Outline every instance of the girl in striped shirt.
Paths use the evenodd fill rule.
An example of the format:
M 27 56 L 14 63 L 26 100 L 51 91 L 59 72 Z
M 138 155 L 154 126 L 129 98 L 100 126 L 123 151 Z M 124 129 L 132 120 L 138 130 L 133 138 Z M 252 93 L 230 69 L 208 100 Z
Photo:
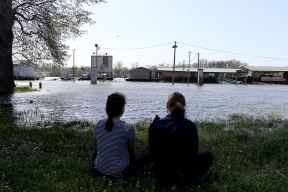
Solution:
M 121 93 L 114 93 L 109 95 L 107 100 L 106 107 L 107 118 L 100 120 L 97 124 L 95 128 L 95 133 L 97 148 L 93 158 L 93 168 L 97 175 L 104 175 L 111 176 L 122 175 L 126 175 L 130 174 L 135 171 L 134 161 L 135 141 L 135 132 L 134 128 L 126 123 L 120 119 L 124 112 L 126 103 L 125 96 Z

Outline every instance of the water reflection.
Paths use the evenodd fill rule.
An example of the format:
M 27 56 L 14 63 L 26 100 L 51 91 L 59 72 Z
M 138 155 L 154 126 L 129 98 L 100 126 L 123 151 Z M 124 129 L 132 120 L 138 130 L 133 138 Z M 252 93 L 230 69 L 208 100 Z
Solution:
M 13 105 L 11 101 L 13 96 L 11 95 L 7 95 L 5 96 L 1 96 L 0 99 L 0 119 L 1 125 L 5 125 L 9 124 L 10 125 L 14 125 L 15 123 L 14 109 Z

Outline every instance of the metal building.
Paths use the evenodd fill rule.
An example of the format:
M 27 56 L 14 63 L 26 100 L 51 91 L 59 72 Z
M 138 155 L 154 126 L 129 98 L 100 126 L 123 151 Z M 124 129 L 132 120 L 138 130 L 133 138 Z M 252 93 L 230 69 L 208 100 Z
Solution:
M 140 68 L 136 68 L 129 71 L 129 78 L 126 80 L 131 81 L 153 81 L 157 80 L 156 75 L 155 77 L 156 72 L 143 67 L 138 67 Z
M 178 82 L 186 82 L 188 81 L 193 82 L 197 82 L 198 68 L 175 68 L 175 71 L 173 71 L 173 68 L 159 68 L 157 69 L 157 73 L 158 75 L 160 80 L 167 81 L 172 81 L 172 77 L 174 77 L 175 81 Z M 204 82 L 215 83 L 217 83 L 219 78 L 224 78 L 237 79 L 237 72 L 241 69 L 223 68 L 201 68 L 200 71 L 201 75 L 200 75 Z
M 15 80 L 35 80 L 36 78 L 36 74 L 33 66 L 26 61 L 14 60 L 13 63 L 13 75 Z
M 246 76 L 251 82 L 255 81 L 256 82 L 263 82 L 282 83 L 288 83 L 288 67 L 282 67 L 262 66 L 244 66 L 243 65 L 242 70 L 246 75 Z
M 96 55 L 92 55 L 91 58 L 91 82 L 92 84 L 96 84 L 97 83 L 97 79 L 112 80 L 113 80 L 113 56 L 103 55 L 105 56 Z

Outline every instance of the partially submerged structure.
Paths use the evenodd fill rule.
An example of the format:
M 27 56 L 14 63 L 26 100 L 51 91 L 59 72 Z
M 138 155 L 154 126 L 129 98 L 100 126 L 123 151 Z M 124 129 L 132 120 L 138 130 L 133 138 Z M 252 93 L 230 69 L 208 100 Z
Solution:
M 92 55 L 91 58 L 91 75 L 90 73 L 91 78 L 91 82 L 92 84 L 96 84 L 97 83 L 97 79 L 109 80 L 113 80 L 113 57 L 108 55 L 102 55 L 104 56 L 98 55 Z
M 72 80 L 73 78 L 73 71 L 70 69 L 65 69 L 60 72 L 60 76 L 61 80 Z
M 243 66 L 240 68 L 201 68 L 199 71 L 201 76 L 201 80 L 205 83 L 226 83 L 255 83 L 262 82 L 269 83 L 288 84 L 288 67 L 280 67 L 258 66 Z M 160 80 L 171 82 L 173 77 L 174 77 L 175 82 L 197 82 L 198 68 L 175 68 L 175 71 L 173 71 L 173 68 L 157 68 L 157 75 Z
M 36 79 L 36 75 L 35 70 L 31 63 L 27 61 L 21 60 L 13 60 L 13 75 L 15 80 L 34 80 Z
M 198 74 L 198 68 L 175 68 L 175 71 L 173 71 L 173 68 L 158 68 L 157 70 L 157 74 L 160 80 L 167 81 L 172 81 L 173 76 L 175 81 L 176 82 L 197 82 Z M 201 68 L 199 70 L 201 74 L 201 78 L 203 82 L 214 83 L 218 83 L 218 79 L 221 78 L 227 78 L 237 80 L 238 75 L 236 74 L 242 69 L 222 68 Z
M 243 66 L 242 68 L 241 66 L 242 72 L 247 78 L 248 83 L 255 82 L 277 83 L 288 83 L 288 67 L 280 67 L 262 66 Z
M 156 72 L 152 70 L 142 67 L 137 67 L 139 68 L 131 69 L 129 72 L 129 76 L 127 80 L 128 81 L 156 81 L 159 79 L 157 78 L 156 77 Z

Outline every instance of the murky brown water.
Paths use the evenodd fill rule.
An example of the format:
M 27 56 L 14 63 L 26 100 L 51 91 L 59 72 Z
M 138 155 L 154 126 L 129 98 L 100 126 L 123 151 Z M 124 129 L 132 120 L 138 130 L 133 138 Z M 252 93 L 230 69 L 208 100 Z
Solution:
M 125 82 L 121 79 L 117 79 L 112 82 L 102 82 L 96 85 L 92 85 L 89 81 L 77 81 L 74 83 L 71 81 L 42 81 L 43 88 L 40 92 L 14 94 L 9 102 L 7 102 L 7 98 L 0 98 L 0 103 L 8 103 L 12 103 L 14 112 L 23 112 L 26 119 L 33 119 L 36 114 L 35 120 L 48 118 L 56 120 L 72 120 L 76 119 L 93 121 L 94 122 L 106 116 L 105 111 L 105 103 L 108 95 L 116 91 L 124 93 L 127 98 L 127 102 L 124 119 L 128 121 L 133 122 L 146 118 L 152 118 L 157 114 L 163 117 L 166 113 L 166 103 L 168 95 L 174 91 L 178 91 L 184 94 L 187 100 L 187 117 L 193 120 L 214 119 L 220 118 L 223 119 L 234 113 L 248 114 L 265 116 L 269 115 L 280 116 L 284 118 L 288 118 L 288 85 L 241 85 L 219 84 L 206 84 L 200 87 L 193 84 L 189 86 L 186 84 L 176 84 L 173 86 L 168 83 L 130 82 Z M 5 112 L 6 108 L 1 105 L 0 117 Z M 33 86 L 37 87 L 40 81 L 34 81 Z M 15 82 L 22 84 L 28 84 L 28 82 Z M 33 103 L 28 102 L 33 99 Z

